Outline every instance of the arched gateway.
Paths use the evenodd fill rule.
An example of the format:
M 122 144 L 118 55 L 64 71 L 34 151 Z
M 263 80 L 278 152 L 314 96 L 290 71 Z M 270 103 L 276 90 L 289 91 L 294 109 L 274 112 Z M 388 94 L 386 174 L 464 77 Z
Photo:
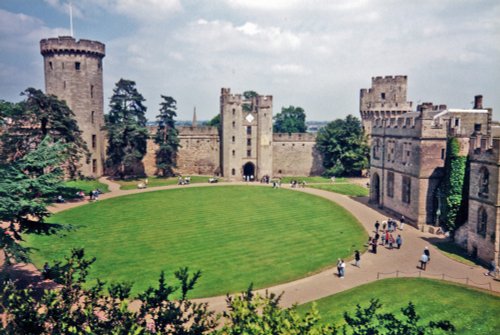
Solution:
M 248 162 L 244 165 L 243 166 L 243 175 L 249 177 L 247 178 L 252 178 L 252 176 L 254 181 L 256 179 L 255 170 L 255 166 L 252 162 Z

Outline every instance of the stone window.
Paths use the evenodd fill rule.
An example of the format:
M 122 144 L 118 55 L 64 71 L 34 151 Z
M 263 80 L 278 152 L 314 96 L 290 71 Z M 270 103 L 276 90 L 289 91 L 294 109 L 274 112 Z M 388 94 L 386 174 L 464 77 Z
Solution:
M 482 197 L 487 198 L 489 193 L 489 172 L 487 168 L 485 167 L 481 167 L 479 171 L 479 189 L 478 196 Z
M 95 111 L 91 111 L 91 123 L 94 124 L 95 122 Z
M 386 99 L 386 95 L 383 91 L 381 94 L 381 98 L 382 100 Z
M 455 127 L 459 127 L 460 123 L 460 119 L 459 118 L 455 118 L 454 123 Z
M 92 171 L 93 173 L 97 173 L 97 161 L 98 160 L 94 159 L 92 161 Z
M 246 133 L 247 131 L 247 135 L 251 135 L 252 133 L 252 127 L 251 126 L 247 126 Z
M 411 200 L 411 178 L 406 176 L 403 176 L 402 179 L 402 202 L 408 204 L 410 204 Z
M 487 227 L 487 222 L 488 218 L 486 210 L 482 207 L 481 207 L 478 212 L 478 216 L 477 233 L 483 237 L 486 237 Z
M 96 147 L 96 136 L 94 133 L 92 136 L 92 148 L 95 149 Z
M 235 143 L 235 136 L 232 136 L 232 143 Z
M 388 172 L 387 175 L 387 196 L 393 198 L 394 196 L 394 173 L 392 172 Z
M 481 124 L 474 124 L 474 131 L 479 132 L 481 131 Z
M 63 61 L 62 64 L 62 69 L 65 69 L 65 66 Z
M 50 60 L 49 62 L 49 66 L 50 70 L 53 70 L 53 64 Z
M 379 159 L 380 145 L 380 140 L 378 139 L 374 141 L 373 152 L 373 158 L 375 159 Z
M 97 65 L 99 70 L 102 69 L 102 60 L 100 59 L 99 58 L 98 63 Z
M 232 110 L 232 115 L 234 116 L 235 115 L 235 111 L 236 111 L 234 107 Z
M 232 122 L 232 127 L 235 128 L 235 121 Z
M 90 97 L 93 98 L 94 96 L 94 87 L 92 84 L 90 87 Z
M 66 81 L 63 81 L 63 88 L 65 91 L 66 87 Z
M 441 159 L 444 160 L 445 158 L 445 150 L 443 147 L 441 150 Z
M 247 157 L 251 157 L 251 150 L 247 150 Z
M 247 140 L 247 146 L 251 146 L 251 140 L 249 137 Z
M 235 150 L 232 150 L 232 155 L 234 158 L 235 154 Z
M 81 67 L 81 63 L 79 62 L 75 62 L 75 70 L 79 71 Z

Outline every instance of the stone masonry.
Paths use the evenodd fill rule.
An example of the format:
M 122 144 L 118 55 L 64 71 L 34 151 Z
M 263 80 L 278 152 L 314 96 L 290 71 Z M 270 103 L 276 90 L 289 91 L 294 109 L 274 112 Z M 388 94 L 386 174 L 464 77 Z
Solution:
M 104 171 L 104 136 L 102 130 L 104 125 L 103 102 L 103 69 L 102 60 L 105 55 L 105 45 L 99 42 L 81 39 L 77 41 L 72 37 L 63 37 L 44 39 L 40 41 L 40 51 L 44 58 L 44 69 L 46 93 L 55 95 L 60 99 L 65 101 L 74 113 L 79 126 L 82 131 L 82 136 L 85 141 L 90 152 L 90 161 L 82 160 L 81 171 L 83 175 L 97 177 L 102 175 Z

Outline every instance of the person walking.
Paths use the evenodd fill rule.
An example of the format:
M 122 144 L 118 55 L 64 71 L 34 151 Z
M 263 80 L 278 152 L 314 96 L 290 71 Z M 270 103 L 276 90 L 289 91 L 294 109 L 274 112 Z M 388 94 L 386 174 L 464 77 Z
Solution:
M 341 262 L 342 262 L 340 258 L 338 258 L 337 263 L 337 274 L 340 279 L 341 276 Z
M 399 233 L 396 239 L 397 249 L 401 249 L 400 248 L 403 242 L 403 240 L 400 234 Z
M 355 256 L 354 254 L 355 262 L 355 267 L 356 265 L 359 269 L 360 265 L 360 254 L 359 250 L 355 250 Z
M 405 219 L 406 221 L 404 214 L 402 217 L 401 215 L 400 222 L 400 230 L 404 230 L 403 229 L 405 223 Z
M 424 254 L 426 255 L 428 260 L 427 261 L 428 263 L 431 259 L 430 255 L 430 251 L 428 247 L 426 246 L 424 250 Z
M 341 260 L 340 269 L 340 278 L 343 279 L 345 275 L 345 269 L 346 265 L 344 261 L 345 260 Z
M 420 259 L 420 268 L 425 271 L 426 270 L 426 266 L 429 260 L 428 256 L 424 253 L 423 253 Z
M 375 232 L 378 233 L 380 225 L 379 221 L 377 220 L 375 223 L 374 228 L 375 226 Z

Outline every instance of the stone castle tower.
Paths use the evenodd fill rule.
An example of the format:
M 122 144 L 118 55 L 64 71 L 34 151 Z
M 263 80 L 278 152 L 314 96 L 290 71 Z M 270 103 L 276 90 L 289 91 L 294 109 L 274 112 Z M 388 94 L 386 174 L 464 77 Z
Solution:
M 56 95 L 60 100 L 65 100 L 69 107 L 75 114 L 76 120 L 82 132 L 82 136 L 86 143 L 91 154 L 89 163 L 83 159 L 81 171 L 83 175 L 95 177 L 103 175 L 104 171 L 104 137 L 102 129 L 104 125 L 103 104 L 103 71 L 102 60 L 105 55 L 105 45 L 99 42 L 81 39 L 77 42 L 73 37 L 65 36 L 56 38 L 42 39 L 40 43 L 40 51 L 44 58 L 44 69 L 46 93 Z
M 223 176 L 227 178 L 240 180 L 246 176 L 257 180 L 266 175 L 273 176 L 273 149 L 272 142 L 273 138 L 272 121 L 272 96 L 257 96 L 246 100 L 241 94 L 233 95 L 228 88 L 222 88 L 220 100 L 222 132 L 221 157 L 221 168 Z
M 398 76 L 372 77 L 372 84 L 370 89 L 361 89 L 360 94 L 360 111 L 363 127 L 366 135 L 370 136 L 371 132 L 372 124 L 373 119 L 382 117 L 389 118 L 394 117 L 412 111 L 412 102 L 407 102 L 407 76 L 396 75 Z

